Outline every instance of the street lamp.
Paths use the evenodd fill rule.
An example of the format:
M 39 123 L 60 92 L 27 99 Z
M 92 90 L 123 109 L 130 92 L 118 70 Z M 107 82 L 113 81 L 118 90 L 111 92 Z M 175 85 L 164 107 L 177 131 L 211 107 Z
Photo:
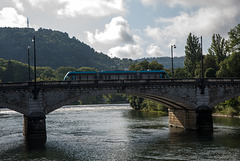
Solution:
M 37 93 L 36 78 L 36 44 L 35 35 L 32 40 L 34 45 L 34 99 L 37 99 Z
M 30 76 L 30 50 L 31 46 L 28 46 L 28 79 L 29 83 L 31 79 Z
M 171 45 L 171 56 L 172 70 L 172 78 L 174 78 L 174 74 L 173 61 L 173 49 L 177 48 L 176 47 L 176 45 Z

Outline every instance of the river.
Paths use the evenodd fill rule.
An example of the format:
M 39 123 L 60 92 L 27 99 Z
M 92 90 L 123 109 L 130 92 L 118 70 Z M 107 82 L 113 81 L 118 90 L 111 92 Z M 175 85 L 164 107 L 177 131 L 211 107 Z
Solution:
M 240 160 L 240 119 L 236 118 L 213 117 L 214 123 L 214 133 L 199 134 L 194 131 L 185 131 L 181 129 L 168 127 L 168 117 L 164 117 L 154 113 L 150 113 L 133 111 L 128 105 L 89 105 L 85 106 L 65 106 L 51 113 L 46 117 L 47 131 L 47 142 L 44 148 L 35 149 L 31 149 L 26 146 L 22 133 L 23 125 L 23 115 L 7 109 L 0 109 L 0 161 L 20 160 L 25 161 L 31 160 L 36 161 L 59 161 L 57 160 L 70 161 L 94 161 L 98 160 L 105 161 L 109 160 L 124 161 L 166 160 Z

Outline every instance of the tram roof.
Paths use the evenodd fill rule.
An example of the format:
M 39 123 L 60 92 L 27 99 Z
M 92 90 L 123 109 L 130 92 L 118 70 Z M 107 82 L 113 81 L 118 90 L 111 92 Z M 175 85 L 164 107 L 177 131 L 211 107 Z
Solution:
M 69 74 L 94 74 L 98 73 L 109 74 L 120 73 L 118 74 L 123 73 L 138 73 L 136 72 L 143 73 L 160 73 L 158 72 L 163 73 L 167 73 L 163 70 L 148 70 L 146 71 L 98 71 L 100 72 L 94 71 L 73 71 L 66 73 Z

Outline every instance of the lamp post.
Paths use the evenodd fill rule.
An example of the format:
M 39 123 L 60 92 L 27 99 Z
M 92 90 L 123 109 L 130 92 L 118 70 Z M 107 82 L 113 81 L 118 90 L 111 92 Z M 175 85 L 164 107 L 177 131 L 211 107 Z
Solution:
M 202 40 L 202 36 L 200 37 L 201 43 L 201 75 L 202 81 L 204 78 L 203 65 L 203 49 Z
M 32 40 L 34 45 L 34 99 L 37 99 L 37 93 L 36 78 L 36 44 L 35 35 Z
M 172 70 L 172 78 L 174 78 L 174 74 L 173 61 L 173 49 L 177 48 L 176 47 L 176 45 L 171 45 L 171 56 Z
M 30 82 L 31 81 L 30 74 L 30 50 L 31 46 L 28 46 L 28 81 Z

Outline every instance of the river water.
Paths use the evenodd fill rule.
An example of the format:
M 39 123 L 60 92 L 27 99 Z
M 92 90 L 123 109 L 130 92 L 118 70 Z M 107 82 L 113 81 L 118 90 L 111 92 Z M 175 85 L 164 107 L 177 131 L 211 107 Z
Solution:
M 173 128 L 168 128 L 168 117 L 162 117 L 155 113 L 151 113 L 132 111 L 129 105 L 90 105 L 86 106 L 65 106 L 49 114 L 46 119 L 47 129 L 47 142 L 45 147 L 37 149 L 31 149 L 26 146 L 22 133 L 23 123 L 23 119 L 22 115 L 7 109 L 0 109 L 0 161 L 20 160 L 47 161 L 51 160 L 55 161 L 62 160 L 66 161 L 87 160 L 93 161 L 98 160 L 104 161 L 111 160 L 122 161 L 129 160 L 129 161 L 154 160 L 240 160 L 240 119 L 218 117 L 214 117 L 214 134 L 199 134 L 194 131 L 185 131 L 181 129 Z

